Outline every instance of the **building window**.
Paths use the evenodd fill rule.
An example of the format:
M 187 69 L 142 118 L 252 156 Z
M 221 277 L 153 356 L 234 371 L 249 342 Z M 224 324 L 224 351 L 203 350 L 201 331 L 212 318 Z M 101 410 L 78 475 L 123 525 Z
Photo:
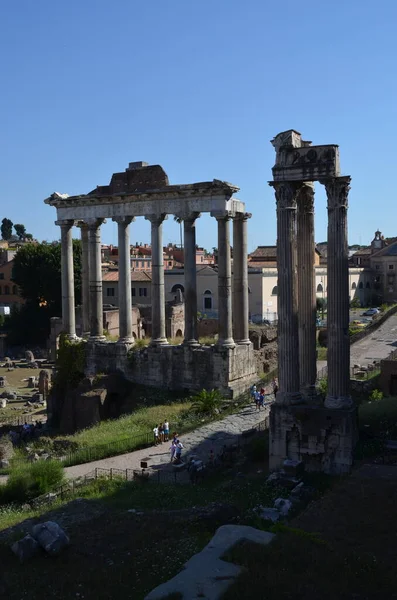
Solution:
M 380 269 L 380 265 L 378 264 L 376 264 L 375 267 L 376 270 L 379 270 Z
M 367 282 L 366 285 L 366 289 L 370 289 L 371 285 L 370 287 L 370 282 Z
M 317 286 L 317 293 L 322 293 L 323 291 L 323 286 L 320 282 Z
M 4 293 L 5 295 L 9 295 L 10 294 L 10 290 L 8 285 L 5 285 L 4 289 Z
M 133 286 L 131 289 L 132 297 L 135 297 L 136 295 L 136 290 Z
M 363 287 L 363 282 L 360 282 L 359 285 L 359 289 L 363 289 L 364 285 Z
M 357 289 L 355 288 L 357 287 L 355 282 L 353 282 L 351 288 L 353 290 Z
M 172 293 L 176 293 L 178 289 L 181 290 L 182 293 L 184 293 L 184 286 L 181 284 L 176 284 L 172 287 L 171 292 Z M 208 290 L 204 293 L 207 294 Z M 210 292 L 209 292 L 210 294 L 212 293 Z
M 142 297 L 146 297 L 147 295 L 147 288 L 139 288 L 139 296 Z
M 4 273 L 0 273 L 0 280 L 3 280 L 4 278 Z
M 2 293 L 2 287 L 0 284 L 0 296 Z
M 212 292 L 209 290 L 205 290 L 204 295 L 204 310 L 212 310 Z
M 172 267 L 172 261 L 168 261 L 168 266 Z
M 114 297 L 115 295 L 115 288 L 107 288 L 107 297 Z
M 393 264 L 389 264 L 388 268 L 390 269 L 388 270 L 394 270 L 394 265 Z
M 271 296 L 272 295 L 277 296 L 278 292 L 278 286 L 274 286 L 272 290 Z
M 18 290 L 16 285 L 13 285 L 12 290 L 12 294 L 14 295 L 18 295 Z

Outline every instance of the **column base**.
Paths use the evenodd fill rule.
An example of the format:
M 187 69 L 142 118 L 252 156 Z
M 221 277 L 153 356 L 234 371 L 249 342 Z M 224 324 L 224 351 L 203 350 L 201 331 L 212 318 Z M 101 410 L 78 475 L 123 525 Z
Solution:
M 239 345 L 247 345 L 251 344 L 251 340 L 247 338 L 248 339 L 239 340 L 235 340 L 235 342 Z
M 236 344 L 233 338 L 229 338 L 222 340 L 218 340 L 217 344 L 215 345 L 219 348 L 234 348 Z
M 294 405 L 299 405 L 304 404 L 304 401 L 301 392 L 282 392 L 278 391 L 276 397 L 276 403 L 279 405 L 289 406 Z
M 93 342 L 106 341 L 106 336 L 102 335 L 90 335 L 90 337 L 88 338 L 90 342 Z
M 82 333 L 82 338 L 85 339 L 89 339 L 90 337 L 90 331 L 87 331 Z
M 169 343 L 167 339 L 165 338 L 159 338 L 155 339 L 152 339 L 150 343 L 151 348 L 152 347 L 163 346 L 169 345 Z
M 73 334 L 69 333 L 65 335 L 65 338 L 69 341 L 74 341 L 78 340 L 78 336 L 74 333 Z
M 125 336 L 127 337 L 120 338 L 117 340 L 117 344 L 126 344 L 133 345 L 135 342 L 134 338 L 131 336 Z
M 354 406 L 354 402 L 350 396 L 333 396 L 327 395 L 324 404 L 325 407 L 331 409 L 349 409 Z
M 190 339 L 188 340 L 184 340 L 183 343 L 184 346 L 195 347 L 201 346 L 198 340 L 194 339 Z
M 320 405 L 324 404 L 316 389 L 315 386 L 308 386 L 306 387 L 301 389 L 301 394 L 305 403 L 311 405 Z

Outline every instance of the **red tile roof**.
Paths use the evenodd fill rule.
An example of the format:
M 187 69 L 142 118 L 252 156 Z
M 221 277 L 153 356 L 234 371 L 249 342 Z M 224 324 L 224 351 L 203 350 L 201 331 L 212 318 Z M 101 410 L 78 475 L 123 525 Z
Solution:
M 131 281 L 151 281 L 152 277 L 150 272 L 142 271 L 131 271 Z M 109 271 L 103 274 L 102 281 L 109 282 L 117 282 L 119 279 L 119 273 L 116 269 L 115 271 Z

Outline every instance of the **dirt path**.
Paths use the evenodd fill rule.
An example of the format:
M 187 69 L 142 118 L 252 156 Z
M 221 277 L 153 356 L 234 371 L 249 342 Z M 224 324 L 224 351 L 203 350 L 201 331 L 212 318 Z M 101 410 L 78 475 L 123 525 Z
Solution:
M 184 446 L 183 456 L 193 453 L 203 460 L 208 461 L 211 449 L 217 455 L 222 450 L 223 446 L 235 443 L 242 432 L 255 426 L 268 416 L 270 403 L 266 407 L 258 411 L 253 403 L 249 405 L 236 414 L 230 415 L 224 419 L 203 426 L 187 434 L 181 435 L 180 439 Z M 65 468 L 66 477 L 72 479 L 85 475 L 96 468 L 139 469 L 141 460 L 148 457 L 150 467 L 156 469 L 167 469 L 170 465 L 170 442 L 148 448 L 75 466 Z

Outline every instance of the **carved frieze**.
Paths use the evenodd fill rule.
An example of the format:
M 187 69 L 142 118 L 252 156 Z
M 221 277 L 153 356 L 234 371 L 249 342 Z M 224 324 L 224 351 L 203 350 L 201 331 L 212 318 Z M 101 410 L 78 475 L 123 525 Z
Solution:
M 274 181 L 317 181 L 322 178 L 331 177 L 338 177 L 340 174 L 339 149 L 337 145 L 324 145 L 320 146 L 304 146 L 300 147 L 288 146 L 279 147 L 276 156 L 276 163 L 272 170 Z

